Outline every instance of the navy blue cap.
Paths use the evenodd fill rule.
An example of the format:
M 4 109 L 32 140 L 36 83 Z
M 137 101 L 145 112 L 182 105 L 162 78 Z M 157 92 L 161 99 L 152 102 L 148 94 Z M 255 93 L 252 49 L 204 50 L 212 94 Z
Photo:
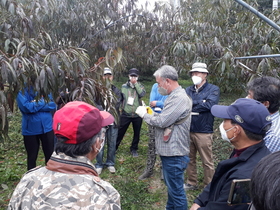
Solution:
M 139 76 L 139 72 L 138 69 L 134 68 L 133 68 L 129 70 L 129 75 L 134 76 Z
M 241 99 L 238 99 L 233 103 L 229 106 L 218 105 L 214 105 L 211 109 L 211 113 L 216 117 L 226 119 L 231 119 L 238 124 L 244 129 L 256 134 L 265 134 L 267 130 L 264 128 L 268 125 L 272 123 L 271 120 L 270 114 L 265 106 L 261 103 L 260 102 L 253 99 L 243 98 L 239 98 Z

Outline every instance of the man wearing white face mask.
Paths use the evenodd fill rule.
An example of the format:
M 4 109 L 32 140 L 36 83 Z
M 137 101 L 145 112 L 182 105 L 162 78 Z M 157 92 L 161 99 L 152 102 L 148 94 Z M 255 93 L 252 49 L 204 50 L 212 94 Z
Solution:
M 192 69 L 189 73 L 193 81 L 194 85 L 186 88 L 186 93 L 191 97 L 193 101 L 192 112 L 192 117 L 190 131 L 190 135 L 191 139 L 190 144 L 190 161 L 189 165 L 187 169 L 187 175 L 188 177 L 187 184 L 185 184 L 185 189 L 190 190 L 198 189 L 197 171 L 196 160 L 196 153 L 198 152 L 201 158 L 204 171 L 203 187 L 209 184 L 213 176 L 214 172 L 214 165 L 213 158 L 212 149 L 213 127 L 214 117 L 211 113 L 210 110 L 213 105 L 218 104 L 220 92 L 219 87 L 216 86 L 207 82 L 207 78 L 208 72 L 206 63 L 195 63 L 192 65 Z
M 211 108 L 211 113 L 216 117 L 223 118 L 224 120 L 220 127 L 221 136 L 225 140 L 230 142 L 235 147 L 229 159 L 220 162 L 217 167 L 215 173 L 211 182 L 195 200 L 190 210 L 232 210 L 230 209 L 239 210 L 247 210 L 249 205 L 245 204 L 229 206 L 227 203 L 231 185 L 233 179 L 250 179 L 253 169 L 261 159 L 270 153 L 270 152 L 265 145 L 263 139 L 267 131 L 271 126 L 271 118 L 269 113 L 265 106 L 264 106 L 258 101 L 251 99 L 242 98 L 237 100 L 229 106 L 215 105 Z
M 178 84 L 178 74 L 175 68 L 168 65 L 164 65 L 155 72 L 154 75 L 158 84 L 158 92 L 162 95 L 169 95 L 165 100 L 163 108 L 161 113 L 148 114 L 145 106 L 139 106 L 136 111 L 140 117 L 142 117 L 146 123 L 155 128 L 155 139 L 156 153 L 160 156 L 162 164 L 162 169 L 165 183 L 167 187 L 168 194 L 168 198 L 166 206 L 166 210 L 187 210 L 188 206 L 186 197 L 186 193 L 184 189 L 184 172 L 187 167 L 189 160 L 188 153 L 189 155 L 189 130 L 191 118 L 191 110 L 192 102 L 189 96 L 186 94 L 184 89 Z

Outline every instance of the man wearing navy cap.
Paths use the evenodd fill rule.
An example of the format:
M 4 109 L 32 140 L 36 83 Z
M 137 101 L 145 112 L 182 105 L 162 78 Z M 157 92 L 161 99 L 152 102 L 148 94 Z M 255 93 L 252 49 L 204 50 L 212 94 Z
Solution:
M 215 105 L 211 108 L 211 113 L 216 117 L 223 118 L 224 120 L 220 126 L 221 138 L 229 142 L 235 147 L 229 159 L 220 162 L 217 167 L 215 173 L 211 182 L 195 200 L 190 210 L 204 210 L 209 209 L 214 210 L 225 210 L 229 209 L 242 210 L 247 210 L 248 206 L 247 204 L 229 206 L 227 203 L 231 184 L 233 179 L 247 179 L 251 177 L 252 170 L 261 159 L 270 153 L 263 140 L 267 130 L 271 127 L 271 119 L 268 110 L 258 101 L 251 99 L 242 98 L 237 100 L 229 106 Z
M 132 142 L 130 147 L 130 151 L 133 157 L 138 157 L 138 146 L 140 139 L 140 132 L 142 124 L 142 118 L 135 112 L 138 106 L 142 105 L 142 101 L 141 99 L 146 93 L 144 86 L 138 81 L 139 76 L 139 72 L 137 68 L 133 68 L 129 70 L 129 79 L 126 83 L 122 85 L 121 90 L 123 97 L 121 106 L 120 125 L 118 132 L 118 135 L 116 143 L 116 150 L 117 150 L 131 122 L 133 127 L 133 133 L 134 131 Z

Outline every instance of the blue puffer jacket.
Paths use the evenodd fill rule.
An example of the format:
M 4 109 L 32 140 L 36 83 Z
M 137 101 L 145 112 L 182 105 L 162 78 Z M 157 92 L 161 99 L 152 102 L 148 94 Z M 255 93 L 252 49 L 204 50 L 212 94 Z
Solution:
M 165 99 L 169 96 L 167 95 L 164 96 L 162 95 L 158 92 L 158 83 L 155 83 L 152 87 L 150 95 L 150 102 L 154 101 L 158 101 L 156 103 L 156 107 L 163 109 Z M 161 113 L 161 111 L 155 111 L 155 107 L 152 107 L 153 111 L 158 112 L 156 113 Z
M 197 90 L 199 91 L 196 90 L 194 85 L 186 88 L 186 93 L 192 98 L 193 102 L 192 112 L 199 113 L 199 115 L 192 115 L 191 125 L 190 130 L 191 132 L 202 133 L 213 133 L 213 127 L 214 117 L 211 113 L 210 111 L 212 106 L 216 104 L 218 104 L 220 93 L 219 87 L 209 83 L 206 80 L 206 82 L 202 87 Z
M 37 135 L 46 133 L 52 130 L 52 123 L 53 123 L 51 111 L 56 109 L 56 104 L 51 100 L 48 104 L 43 98 L 38 101 L 39 102 L 34 101 L 36 94 L 35 95 L 32 88 L 29 89 L 25 87 L 24 92 L 20 91 L 17 96 L 17 103 L 20 110 L 22 114 L 22 135 Z M 52 98 L 49 94 L 49 98 L 52 100 Z

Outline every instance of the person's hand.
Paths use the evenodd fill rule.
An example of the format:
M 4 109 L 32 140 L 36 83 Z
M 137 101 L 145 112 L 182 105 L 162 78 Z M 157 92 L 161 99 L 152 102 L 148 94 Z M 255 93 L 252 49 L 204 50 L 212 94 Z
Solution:
M 156 102 L 158 101 L 151 101 L 150 104 L 151 107 L 155 107 L 156 106 Z
M 195 203 L 194 203 L 189 210 L 196 210 L 201 207 L 197 204 Z
M 144 117 L 144 116 L 147 112 L 146 106 L 141 106 L 137 107 L 137 108 L 135 112 L 137 114 L 142 118 Z

